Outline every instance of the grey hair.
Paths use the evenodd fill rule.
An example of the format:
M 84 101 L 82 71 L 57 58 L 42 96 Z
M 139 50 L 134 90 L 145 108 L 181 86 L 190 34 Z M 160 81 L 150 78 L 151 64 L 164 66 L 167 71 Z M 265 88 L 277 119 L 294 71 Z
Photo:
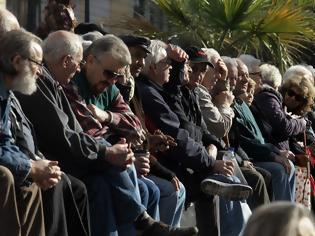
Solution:
M 242 236 L 255 236 L 259 235 L 278 236 L 297 236 L 304 235 L 313 236 L 315 235 L 314 230 L 314 219 L 311 212 L 302 205 L 300 204 L 279 201 L 266 205 L 261 206 L 255 210 L 249 219 Z M 305 227 L 305 225 L 300 223 L 303 220 L 310 223 L 310 227 Z
M 119 38 L 111 34 L 108 34 L 96 40 L 85 50 L 84 54 L 84 58 L 85 58 L 90 55 L 92 55 L 96 57 L 96 58 L 100 58 L 104 56 L 105 55 L 109 55 L 116 60 L 118 60 L 121 64 L 126 65 L 130 65 L 131 63 L 131 56 L 128 48 L 124 42 Z
M 35 43 L 41 46 L 42 40 L 33 34 L 29 32 L 21 30 L 13 30 L 8 32 L 1 38 L 0 49 L 0 70 L 7 74 L 15 75 L 17 72 L 12 65 L 12 60 L 14 56 L 19 55 L 25 59 L 32 57 L 32 44 Z
M 1 8 L 0 9 L 0 37 L 2 37 L 5 33 L 10 31 L 13 30 L 18 30 L 20 27 L 18 22 L 15 16 L 9 11 L 5 9 Z
M 202 48 L 203 52 L 204 51 L 208 58 L 208 60 L 214 64 L 215 63 L 213 63 L 215 58 L 221 58 L 220 54 L 214 49 L 212 48 Z
M 314 83 L 314 81 L 313 76 L 310 70 L 308 70 L 305 66 L 301 65 L 293 65 L 295 66 L 291 66 L 285 73 L 283 77 L 283 82 L 285 82 L 285 81 L 295 77 L 296 76 L 301 76 L 307 79 L 312 82 L 313 85 Z
M 73 33 L 67 31 L 59 30 L 61 31 L 56 31 L 48 35 L 48 37 L 44 40 L 43 45 L 43 49 L 44 57 L 45 61 L 50 62 L 55 62 L 59 61 L 62 57 L 67 55 L 76 56 L 82 49 L 82 42 L 81 37 Z
M 251 73 L 258 72 L 254 70 L 255 66 L 256 68 L 260 66 L 261 62 L 262 61 L 258 59 L 251 55 L 247 54 L 243 54 L 238 57 L 247 67 L 250 74 Z
M 268 64 L 264 64 L 260 66 L 262 81 L 263 84 L 267 84 L 274 88 L 279 88 L 282 82 L 282 77 L 280 72 L 278 68 L 273 65 Z
M 89 32 L 85 34 L 81 35 L 82 39 L 88 41 L 93 41 L 91 42 L 95 41 L 95 40 L 100 38 L 103 37 L 103 34 L 97 31 L 92 31 L 94 32 Z
M 223 61 L 226 65 L 227 66 L 231 66 L 238 67 L 238 64 L 236 59 L 234 58 L 232 58 L 227 56 L 223 56 L 221 57 Z
M 163 42 L 159 40 L 151 40 L 151 43 L 148 49 L 150 52 L 145 59 L 145 65 L 143 71 L 143 73 L 147 74 L 149 71 L 150 66 L 157 63 L 167 56 L 166 47 L 167 45 Z

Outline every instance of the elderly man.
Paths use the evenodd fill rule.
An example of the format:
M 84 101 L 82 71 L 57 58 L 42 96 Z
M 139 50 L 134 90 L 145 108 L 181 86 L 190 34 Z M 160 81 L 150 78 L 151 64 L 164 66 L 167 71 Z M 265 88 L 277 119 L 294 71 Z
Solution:
M 219 86 L 223 87 L 227 76 L 227 69 L 223 61 L 217 51 L 211 48 L 210 49 L 206 48 L 208 49 L 203 49 L 210 61 L 214 66 L 216 68 L 209 68 L 201 82 L 195 90 L 196 94 L 197 94 L 199 103 L 203 118 L 207 126 L 207 129 L 218 138 L 221 138 L 227 135 L 232 125 L 232 122 L 234 115 L 233 111 L 230 107 L 233 101 L 234 97 L 230 92 L 224 89 L 225 88 L 220 89 Z M 214 102 L 211 94 L 211 92 L 214 97 Z
M 145 176 L 152 180 L 158 187 L 160 191 L 160 199 L 159 203 L 160 215 L 160 219 L 164 222 L 177 227 L 180 223 L 181 217 L 185 202 L 185 189 L 183 185 L 172 171 L 162 165 L 157 159 L 160 154 L 155 152 L 157 150 L 162 151 L 161 147 L 163 146 L 168 147 L 174 145 L 173 139 L 168 136 L 163 134 L 160 130 L 155 130 L 152 136 L 146 129 L 145 118 L 142 106 L 142 99 L 138 92 L 136 87 L 135 90 L 136 92 L 131 101 L 131 107 L 140 120 L 143 128 L 145 129 L 146 138 L 150 144 L 149 148 L 151 153 L 149 162 L 150 166 L 145 173 L 150 175 Z M 137 80 L 145 64 L 145 59 L 150 52 L 148 49 L 151 42 L 148 38 L 135 35 L 125 35 L 120 37 L 128 47 L 131 55 L 132 62 L 130 68 L 131 75 Z M 136 167 L 138 166 L 139 171 L 146 170 L 140 166 L 145 166 L 146 162 L 138 163 L 136 161 Z M 153 145 L 153 143 L 157 143 L 159 145 Z
M 61 165 L 71 173 L 83 179 L 87 184 L 91 204 L 92 230 L 92 235 L 118 235 L 116 226 L 121 227 L 127 224 L 135 223 L 136 228 L 145 234 L 160 235 L 194 235 L 195 231 L 188 230 L 174 229 L 154 220 L 147 214 L 143 205 L 141 205 L 133 169 L 129 168 L 135 157 L 123 138 L 116 144 L 110 147 L 105 140 L 96 139 L 84 133 L 78 123 L 60 84 L 64 84 L 68 82 L 76 71 L 80 70 L 80 63 L 82 59 L 82 46 L 78 36 L 66 31 L 58 31 L 51 34 L 44 43 L 44 52 L 48 70 L 44 68 L 44 72 L 37 82 L 38 91 L 29 97 L 20 97 L 22 105 L 29 117 L 34 123 L 40 146 L 44 148 L 44 152 L 51 157 L 58 157 Z M 110 49 L 118 49 L 114 52 L 128 52 L 128 49 L 119 47 L 114 36 L 107 36 L 103 38 Z M 117 73 L 124 60 L 116 54 L 109 64 L 113 73 Z M 56 56 L 47 58 L 50 54 L 53 46 L 62 50 L 55 50 Z M 43 116 L 33 109 L 34 103 L 47 116 Z M 97 71 L 94 66 L 94 72 L 103 73 L 103 67 L 99 66 Z M 104 83 L 97 83 L 96 89 L 102 87 Z M 130 235 L 135 234 L 130 230 L 123 235 Z M 109 194 L 114 197 L 109 199 Z M 53 41 L 53 45 L 47 43 Z M 114 211 L 114 216 L 110 214 Z
M 246 91 L 247 87 L 246 77 L 248 75 L 246 66 L 241 62 L 229 57 L 225 57 L 224 60 L 228 67 L 229 73 L 230 84 L 233 83 L 234 93 L 236 97 L 233 107 L 235 113 L 235 117 L 232 128 L 233 133 L 232 137 L 234 137 L 231 143 L 235 146 L 240 146 L 246 153 L 249 157 L 253 158 L 255 166 L 265 169 L 271 173 L 273 194 L 275 200 L 283 200 L 294 201 L 294 167 L 291 161 L 287 159 L 286 154 L 270 143 L 266 143 L 252 113 L 246 103 L 239 99 L 238 96 Z
M 251 55 L 247 54 L 243 54 L 238 57 L 239 61 L 240 60 L 245 64 L 248 69 L 249 75 L 249 77 L 255 81 L 256 82 L 256 86 L 255 91 L 259 89 L 262 85 L 262 79 L 260 67 L 261 63 L 261 60 L 258 59 Z
M 42 212 L 40 194 L 38 197 L 38 187 L 45 190 L 43 193 L 43 204 L 45 219 L 45 230 L 47 235 L 54 235 L 57 231 L 59 235 L 66 235 L 70 234 L 83 235 L 89 235 L 89 220 L 85 218 L 87 210 L 87 199 L 85 187 L 82 183 L 73 178 L 69 178 L 61 172 L 57 161 L 52 161 L 44 160 L 44 156 L 39 152 L 34 137 L 33 127 L 24 114 L 19 103 L 11 91 L 12 90 L 28 95 L 32 94 L 36 89 L 36 77 L 40 70 L 40 65 L 42 58 L 41 40 L 32 34 L 20 31 L 11 31 L 2 37 L 1 46 L 2 53 L 0 58 L 2 79 L 1 77 L 1 114 L 2 119 L 1 138 L 1 164 L 9 169 L 12 173 L 14 178 L 10 182 L 15 183 L 17 189 L 16 198 L 12 192 L 10 194 L 13 198 L 9 201 L 17 212 L 22 214 L 17 218 L 20 225 L 16 228 L 12 226 L 12 222 L 2 227 L 5 230 L 21 230 L 21 235 L 44 235 L 45 233 L 41 216 Z M 14 206 L 14 198 L 17 201 L 18 207 Z M 1 218 L 6 219 L 7 215 Z M 69 217 L 71 214 L 71 222 Z

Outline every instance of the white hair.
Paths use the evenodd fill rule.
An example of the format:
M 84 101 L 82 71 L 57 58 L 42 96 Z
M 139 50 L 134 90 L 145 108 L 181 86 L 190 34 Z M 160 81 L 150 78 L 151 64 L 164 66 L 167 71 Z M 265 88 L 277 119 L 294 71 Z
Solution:
M 147 74 L 149 71 L 150 66 L 157 63 L 163 59 L 167 56 L 166 48 L 166 44 L 163 42 L 159 40 L 151 40 L 151 43 L 148 49 L 150 52 L 147 56 L 145 60 L 145 66 L 143 70 L 143 73 Z
M 251 55 L 247 54 L 243 54 L 238 57 L 247 67 L 249 72 L 250 73 L 254 73 L 258 71 L 255 71 L 255 68 L 259 68 L 260 64 L 261 64 L 261 60 L 258 59 Z
M 66 31 L 59 30 L 48 35 L 48 37 L 44 40 L 43 45 L 43 49 L 44 57 L 45 61 L 50 62 L 56 62 L 60 60 L 63 56 L 67 55 L 76 56 L 82 49 L 82 39 L 77 35 L 73 33 Z
M 264 64 L 260 66 L 262 81 L 263 84 L 267 84 L 276 89 L 276 88 L 280 87 L 280 86 L 282 82 L 282 77 L 280 72 L 278 68 L 273 65 L 268 64 Z
M 204 51 L 208 58 L 208 60 L 214 64 L 213 61 L 214 63 L 215 58 L 221 58 L 220 54 L 214 49 L 212 48 L 202 48 L 203 52 Z
M 293 65 L 295 66 L 291 66 L 285 73 L 283 77 L 283 81 L 284 81 L 288 80 L 297 76 L 301 76 L 307 79 L 313 83 L 311 84 L 314 84 L 314 80 L 312 72 L 305 67 L 306 66 L 300 65 Z

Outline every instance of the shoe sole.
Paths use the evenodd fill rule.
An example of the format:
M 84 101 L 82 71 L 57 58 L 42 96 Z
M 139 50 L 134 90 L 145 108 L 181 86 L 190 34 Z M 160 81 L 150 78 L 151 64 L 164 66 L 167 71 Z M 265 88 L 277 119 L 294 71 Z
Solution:
M 240 184 L 234 184 L 224 183 L 219 181 L 213 180 L 205 180 L 201 182 L 201 190 L 205 193 L 212 196 L 217 195 L 226 199 L 231 200 L 237 201 L 238 200 L 245 200 L 252 194 L 252 190 L 251 187 Z

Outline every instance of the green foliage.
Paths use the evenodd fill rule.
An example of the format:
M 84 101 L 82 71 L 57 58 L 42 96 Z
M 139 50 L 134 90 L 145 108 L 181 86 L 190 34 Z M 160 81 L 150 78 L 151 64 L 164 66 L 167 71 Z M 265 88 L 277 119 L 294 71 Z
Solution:
M 303 54 L 308 53 L 309 48 L 315 35 L 314 23 L 315 15 L 314 10 L 315 0 L 250 0 L 153 0 L 168 17 L 172 28 L 168 35 L 175 34 L 190 40 L 196 44 L 207 47 L 212 47 L 216 49 L 222 54 L 236 56 L 242 53 L 248 53 L 253 54 L 264 60 L 278 65 L 282 71 L 288 66 L 299 61 Z

